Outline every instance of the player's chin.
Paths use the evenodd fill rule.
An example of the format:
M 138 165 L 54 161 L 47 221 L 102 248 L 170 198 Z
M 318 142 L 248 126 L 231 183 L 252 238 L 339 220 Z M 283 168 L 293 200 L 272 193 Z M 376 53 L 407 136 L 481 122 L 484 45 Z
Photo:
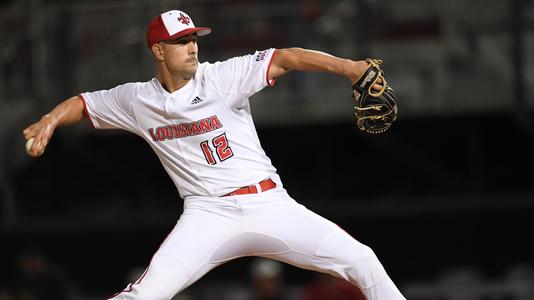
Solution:
M 195 66 L 192 66 L 186 69 L 184 73 L 185 73 L 185 77 L 188 79 L 192 79 L 196 73 L 197 69 L 197 68 L 196 64 Z

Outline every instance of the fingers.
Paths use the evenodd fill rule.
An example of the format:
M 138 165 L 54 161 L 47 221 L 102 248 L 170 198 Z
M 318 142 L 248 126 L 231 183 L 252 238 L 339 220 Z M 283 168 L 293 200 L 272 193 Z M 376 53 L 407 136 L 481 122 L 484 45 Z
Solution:
M 23 130 L 23 134 L 26 140 L 27 140 L 35 135 L 33 134 L 32 134 L 36 124 L 34 124 L 29 126 Z
M 41 130 L 39 132 L 34 138 L 34 140 L 33 144 L 31 148 L 31 153 L 35 155 L 36 157 L 40 156 L 44 153 L 46 146 L 47 146 L 52 135 L 52 131 L 50 127 L 46 126 Z
M 384 85 L 378 84 L 374 84 L 373 87 L 374 90 L 378 91 L 382 90 L 383 86 Z
M 32 138 L 34 139 L 32 144 L 28 152 L 29 155 L 33 157 L 37 157 L 41 156 L 44 152 L 47 145 L 52 136 L 54 129 L 52 125 L 48 123 L 45 119 L 41 119 L 40 121 L 31 125 L 23 130 L 23 134 L 26 141 Z
M 44 152 L 45 148 L 47 144 L 47 140 L 45 136 L 44 137 L 43 132 L 40 132 L 34 139 L 30 152 L 36 157 L 37 157 L 41 156 Z
M 384 82 L 382 78 L 380 77 L 378 77 L 375 83 L 372 88 L 375 90 L 379 91 L 383 89 L 383 82 Z

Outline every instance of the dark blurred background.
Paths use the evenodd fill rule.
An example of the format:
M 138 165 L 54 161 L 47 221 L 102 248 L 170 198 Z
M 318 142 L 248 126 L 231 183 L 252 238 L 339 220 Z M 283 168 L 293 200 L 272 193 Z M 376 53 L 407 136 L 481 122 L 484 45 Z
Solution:
M 197 26 L 213 26 L 213 34 L 199 40 L 200 61 L 215 61 L 271 47 L 306 47 L 353 59 L 382 57 L 387 78 L 396 91 L 399 104 L 399 119 L 385 135 L 367 137 L 356 130 L 348 81 L 329 74 L 291 73 L 250 100 L 261 142 L 283 179 L 285 187 L 296 200 L 332 220 L 375 251 L 394 280 L 409 299 L 498 299 L 517 300 L 534 299 L 534 247 L 532 241 L 534 225 L 534 55 L 534 0 L 344 0 L 256 1 L 234 0 L 170 1 L 130 1 L 2 0 L 0 10 L 0 299 L 102 299 L 120 290 L 137 277 L 181 214 L 182 200 L 154 154 L 140 138 L 124 132 L 92 130 L 87 122 L 58 130 L 43 157 L 34 160 L 25 155 L 22 130 L 64 99 L 82 92 L 109 88 L 127 81 L 147 81 L 155 75 L 151 56 L 145 45 L 145 26 L 152 17 L 171 8 L 188 11 Z M 282 299 L 304 299 L 307 290 L 328 281 L 309 271 L 245 257 L 224 265 L 207 275 L 175 299 L 261 299 L 255 279 L 262 276 L 277 278 Z

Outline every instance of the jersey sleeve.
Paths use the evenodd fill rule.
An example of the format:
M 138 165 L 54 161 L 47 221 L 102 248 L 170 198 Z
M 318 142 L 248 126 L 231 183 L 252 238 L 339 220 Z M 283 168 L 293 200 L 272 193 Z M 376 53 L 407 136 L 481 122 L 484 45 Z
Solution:
M 121 129 L 136 133 L 137 127 L 132 108 L 132 96 L 135 86 L 132 82 L 128 84 L 120 85 L 112 89 L 81 93 L 80 96 L 84 103 L 85 112 L 93 127 L 99 129 Z
M 256 52 L 252 54 L 233 58 L 222 62 L 217 62 L 212 65 L 209 79 L 218 91 L 224 94 L 224 98 L 229 106 L 240 108 L 245 106 L 246 99 L 267 86 L 274 86 L 275 79 L 269 80 L 268 75 L 269 71 L 276 49 L 272 48 L 270 49 Z

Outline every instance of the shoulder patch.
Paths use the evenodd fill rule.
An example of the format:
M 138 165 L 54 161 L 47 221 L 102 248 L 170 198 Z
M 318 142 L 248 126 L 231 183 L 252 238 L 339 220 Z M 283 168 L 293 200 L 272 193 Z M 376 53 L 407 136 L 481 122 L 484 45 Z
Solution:
M 257 54 L 256 58 L 256 62 L 262 61 L 264 60 L 267 53 L 267 50 L 263 50 L 265 51 L 261 51 Z

